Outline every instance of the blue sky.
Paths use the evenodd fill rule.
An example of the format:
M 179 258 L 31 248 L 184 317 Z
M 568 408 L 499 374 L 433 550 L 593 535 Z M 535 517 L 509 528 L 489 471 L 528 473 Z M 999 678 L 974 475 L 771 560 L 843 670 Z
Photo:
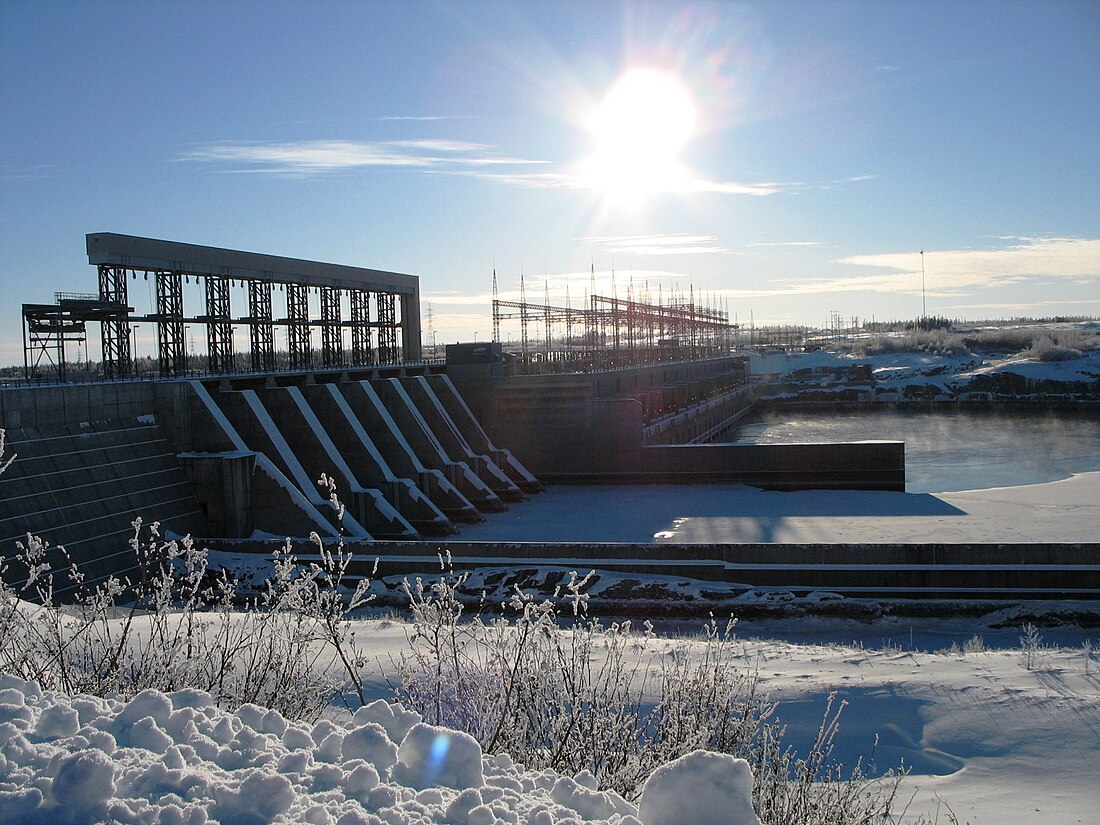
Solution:
M 612 268 L 619 294 L 694 292 L 745 322 L 825 324 L 831 313 L 875 320 L 915 318 L 921 311 L 921 249 L 928 313 L 967 318 L 1100 313 L 1100 4 L 1093 2 L 784 2 L 739 3 L 483 2 L 0 2 L 0 321 L 0 363 L 22 362 L 19 304 L 51 301 L 54 291 L 95 292 L 96 278 L 83 250 L 86 232 L 110 231 L 417 274 L 440 342 L 489 336 L 491 273 L 495 264 L 502 297 L 517 298 L 521 271 L 531 298 L 580 304 L 595 266 L 600 292 L 609 293 Z M 625 78 L 641 82 L 627 103 L 611 105 Z M 148 311 L 148 287 L 139 285 L 132 296 L 139 312 Z M 152 352 L 152 327 L 139 334 L 139 351 Z

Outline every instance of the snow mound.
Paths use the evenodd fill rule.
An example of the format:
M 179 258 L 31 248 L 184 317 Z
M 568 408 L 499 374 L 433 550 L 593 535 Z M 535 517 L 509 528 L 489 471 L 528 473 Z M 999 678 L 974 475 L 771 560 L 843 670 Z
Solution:
M 473 736 L 423 723 L 418 714 L 380 700 L 359 709 L 345 725 L 325 719 L 312 726 L 287 720 L 274 711 L 248 703 L 232 713 L 221 709 L 201 690 L 143 691 L 127 702 L 41 690 L 38 685 L 0 673 L 0 820 L 9 825 L 121 823 L 171 825 L 306 823 L 318 825 L 504 825 L 659 825 L 666 822 L 718 822 L 708 812 L 722 811 L 724 824 L 757 823 L 748 803 L 751 781 L 745 762 L 698 751 L 661 769 L 646 786 L 642 812 L 616 793 L 599 791 L 590 773 L 564 777 L 551 771 L 529 771 L 506 755 L 485 756 Z
M 685 822 L 695 825 L 761 825 L 751 805 L 752 778 L 751 769 L 746 761 L 729 755 L 698 750 L 681 757 L 659 768 L 649 777 L 644 786 L 639 809 L 640 817 L 644 825 L 680 825 Z

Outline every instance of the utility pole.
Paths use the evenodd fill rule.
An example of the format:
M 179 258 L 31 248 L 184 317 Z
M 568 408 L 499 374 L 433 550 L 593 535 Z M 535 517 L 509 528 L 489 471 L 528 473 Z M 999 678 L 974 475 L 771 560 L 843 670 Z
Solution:
M 922 319 L 927 319 L 925 286 L 925 277 L 924 254 L 923 250 L 920 251 L 921 259 L 922 281 Z

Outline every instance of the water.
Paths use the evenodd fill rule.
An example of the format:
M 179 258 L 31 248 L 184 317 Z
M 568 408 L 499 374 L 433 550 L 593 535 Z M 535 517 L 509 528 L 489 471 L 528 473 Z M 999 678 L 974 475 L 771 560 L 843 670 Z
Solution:
M 864 440 L 900 440 L 905 442 L 906 490 L 912 493 L 946 492 L 1043 483 L 1066 478 L 1075 473 L 1100 470 L 1100 412 L 1093 410 L 1030 411 L 1017 409 L 988 411 L 959 408 L 937 408 L 933 410 L 904 410 L 872 407 L 851 411 L 827 411 L 769 407 L 741 423 L 726 440 L 757 443 L 833 442 Z

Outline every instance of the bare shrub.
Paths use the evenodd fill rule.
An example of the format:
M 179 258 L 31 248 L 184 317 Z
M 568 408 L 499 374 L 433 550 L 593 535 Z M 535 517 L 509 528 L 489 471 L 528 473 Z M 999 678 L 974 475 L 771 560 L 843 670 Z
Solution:
M 1042 638 L 1036 626 L 1029 622 L 1024 625 L 1023 632 L 1019 638 L 1021 649 L 1021 661 L 1026 670 L 1031 671 L 1036 666 L 1038 657 L 1042 648 Z
M 17 456 L 15 453 L 6 459 L 4 458 L 5 450 L 6 429 L 0 428 L 0 474 L 3 474 L 8 468 Z
M 869 779 L 859 765 L 846 774 L 830 761 L 841 709 L 830 702 L 817 740 L 808 755 L 800 756 L 782 744 L 783 728 L 772 716 L 775 708 L 760 692 L 758 674 L 743 663 L 730 622 L 724 629 L 710 621 L 700 642 L 658 643 L 648 622 L 638 632 L 628 623 L 605 626 L 585 616 L 584 582 L 573 573 L 556 597 L 538 603 L 517 589 L 510 602 L 514 618 L 464 619 L 459 593 L 466 581 L 441 557 L 442 574 L 430 584 L 420 577 L 407 584 L 414 620 L 407 653 L 396 663 L 395 698 L 423 715 L 428 722 L 472 733 L 486 752 L 506 752 L 529 768 L 553 770 L 567 774 L 590 770 L 600 786 L 634 799 L 648 775 L 662 764 L 698 748 L 745 757 L 754 767 L 754 803 L 764 823 L 868 823 L 889 813 L 903 771 Z M 564 601 L 566 618 L 558 611 Z
M 1082 354 L 1080 350 L 1057 344 L 1050 335 L 1043 335 L 1035 338 L 1030 348 L 1022 353 L 1026 356 L 1044 362 L 1051 362 L 1073 360 L 1081 358 Z
M 331 701 L 349 688 L 362 704 L 364 697 L 360 670 L 364 659 L 357 650 L 347 614 L 368 602 L 369 581 L 361 581 L 349 595 L 344 583 L 350 558 L 341 540 L 334 552 L 314 535 L 320 561 L 300 567 L 289 543 L 274 555 L 274 572 L 258 595 L 247 599 L 225 573 L 211 579 L 207 570 L 207 551 L 196 547 L 189 538 L 162 542 L 156 522 L 146 526 L 138 518 L 130 542 L 139 562 L 136 580 L 112 578 L 91 587 L 75 564 L 55 575 L 46 561 L 48 543 L 32 535 L 17 544 L 18 552 L 12 560 L 0 559 L 3 572 L 22 573 L 19 587 L 0 582 L 0 669 L 39 683 L 42 687 L 76 693 L 133 695 L 147 688 L 169 691 L 190 687 L 208 691 L 220 705 L 233 707 L 249 702 L 276 709 L 291 719 L 316 719 Z M 63 604 L 56 595 L 55 579 L 76 593 L 73 603 Z M 335 497 L 331 481 L 321 480 Z
M 966 653 L 980 653 L 985 651 L 984 639 L 979 635 L 975 634 L 966 641 L 963 646 L 963 651 Z
M 924 352 L 961 357 L 970 355 L 964 338 L 948 329 L 939 328 L 930 330 L 915 329 L 889 336 L 878 335 L 856 344 L 858 351 L 866 357 L 902 352 Z

